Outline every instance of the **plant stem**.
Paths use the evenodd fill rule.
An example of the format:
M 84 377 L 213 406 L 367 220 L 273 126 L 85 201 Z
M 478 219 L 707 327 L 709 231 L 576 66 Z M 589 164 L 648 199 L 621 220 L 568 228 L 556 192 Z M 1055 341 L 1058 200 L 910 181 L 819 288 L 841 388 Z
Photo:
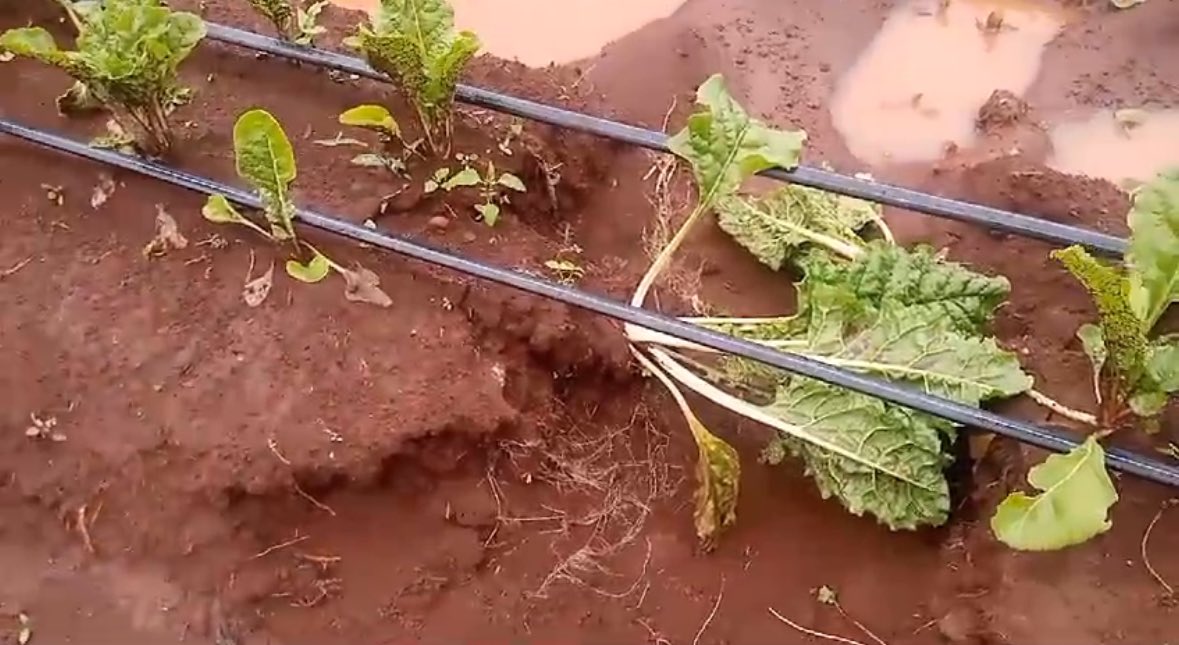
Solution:
M 1034 389 L 1030 389 L 1026 393 L 1029 397 L 1038 404 L 1060 415 L 1083 424 L 1094 426 L 1099 426 L 1099 421 L 1095 415 L 1068 407 Z
M 698 202 L 695 208 L 682 225 L 676 234 L 660 252 L 642 278 L 632 298 L 630 304 L 637 307 L 641 306 L 658 276 L 669 263 L 674 253 L 683 242 L 692 226 L 706 210 L 706 204 L 703 200 Z

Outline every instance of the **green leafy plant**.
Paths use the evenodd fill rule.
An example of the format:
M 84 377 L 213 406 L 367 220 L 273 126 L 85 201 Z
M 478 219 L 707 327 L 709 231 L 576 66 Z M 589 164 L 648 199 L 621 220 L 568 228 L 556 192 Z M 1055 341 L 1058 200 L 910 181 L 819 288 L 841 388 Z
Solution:
M 311 245 L 298 239 L 294 226 L 296 208 L 289 195 L 289 187 L 298 174 L 292 147 L 279 122 L 265 110 L 255 109 L 243 113 L 236 122 L 233 134 L 237 173 L 256 189 L 263 205 L 266 228 L 241 214 L 222 194 L 209 197 L 202 211 L 203 216 L 211 222 L 242 225 L 272 241 L 291 244 L 292 257 L 285 264 L 286 273 L 300 282 L 319 283 L 333 271 L 339 273 L 346 282 L 345 297 L 350 300 L 367 302 L 388 307 L 392 301 L 379 287 L 379 279 L 376 274 L 358 265 L 353 269 L 346 268 L 332 260 Z
M 169 110 L 187 93 L 177 83 L 177 68 L 205 34 L 205 26 L 199 17 L 189 13 L 172 11 L 157 0 L 107 0 L 104 4 L 90 3 L 73 5 L 80 19 L 76 52 L 59 49 L 51 35 L 40 27 L 12 29 L 0 36 L 0 48 L 59 67 L 75 79 L 75 85 L 58 103 L 64 107 L 96 102 L 111 111 L 121 128 L 132 136 L 143 151 L 152 155 L 167 153 L 173 142 L 168 119 Z
M 1005 499 L 990 522 L 995 535 L 1006 544 L 1022 550 L 1054 550 L 1078 544 L 1110 529 L 1107 511 L 1118 498 L 1104 464 L 1104 452 L 1097 441 L 1143 418 L 1150 429 L 1174 392 L 1179 391 L 1179 335 L 1150 336 L 1153 329 L 1169 305 L 1179 300 L 1179 168 L 1162 174 L 1137 190 L 1128 219 L 1132 234 L 1123 267 L 1106 264 L 1090 256 L 1082 247 L 1072 247 L 1052 253 L 1092 296 L 1098 315 L 1098 324 L 1084 324 L 1076 333 L 1093 366 L 1096 413 L 1092 415 L 1073 415 L 1098 427 L 1085 443 L 1064 456 L 1053 456 L 1030 472 L 1028 481 L 1042 493 L 1034 497 L 1017 492 Z
M 428 194 L 441 190 L 448 192 L 459 188 L 470 187 L 477 187 L 482 203 L 473 206 L 477 212 L 477 219 L 490 226 L 495 226 L 501 213 L 501 204 L 510 204 L 510 199 L 505 190 L 525 192 L 527 188 L 520 178 L 509 172 L 498 172 L 493 162 L 489 160 L 483 173 L 470 164 L 476 160 L 475 155 L 459 156 L 464 165 L 459 171 L 453 171 L 448 167 L 439 168 L 424 185 L 424 192 Z
M 425 138 L 431 150 L 444 156 L 449 156 L 451 132 L 450 110 L 458 79 L 466 64 L 478 51 L 480 44 L 476 35 L 468 31 L 455 32 L 452 8 L 447 0 L 381 0 L 380 7 L 368 25 L 359 25 L 357 35 L 345 42 L 362 53 L 372 67 L 395 80 L 415 106 Z
M 376 132 L 379 138 L 379 146 L 375 147 L 376 152 L 359 153 L 351 159 L 351 163 L 358 166 L 383 168 L 397 175 L 408 178 L 408 164 L 411 157 L 420 156 L 419 149 L 423 140 L 419 139 L 408 143 L 401 138 L 401 129 L 398 123 L 387 109 L 378 105 L 365 104 L 354 107 L 340 114 L 339 119 L 340 124 L 364 129 Z M 338 136 L 334 139 L 314 141 L 319 145 L 331 147 L 338 146 L 354 146 L 364 148 L 372 148 L 369 144 L 356 139 Z
M 317 0 L 303 8 L 299 3 L 286 0 L 249 0 L 250 5 L 258 12 L 270 21 L 282 39 L 295 44 L 307 46 L 311 45 L 316 36 L 325 32 L 325 28 L 317 24 L 318 19 L 324 8 L 329 4 L 329 0 Z
M 776 270 L 790 264 L 807 276 L 797 286 L 799 307 L 795 314 L 763 318 L 685 318 L 743 338 L 974 405 L 1024 392 L 1033 385 L 1015 357 L 986 335 L 985 328 L 1010 289 L 1005 279 L 976 274 L 928 249 L 897 247 L 876 205 L 792 184 L 760 197 L 737 193 L 745 178 L 771 167 L 791 168 L 798 164 L 805 133 L 776 131 L 749 116 L 725 90 L 722 78 L 714 75 L 697 90 L 699 109 L 668 145 L 694 169 L 699 197 L 691 215 L 653 262 L 631 301 L 639 306 L 695 221 L 713 211 L 721 228 L 766 265 Z M 740 464 L 735 451 L 704 428 L 679 391 L 682 386 L 733 412 L 779 431 L 763 456 L 773 463 L 791 454 L 802 460 L 824 497 L 835 497 L 854 514 L 869 513 L 894 530 L 944 523 L 951 505 L 944 470 L 951 459 L 948 445 L 956 429 L 946 422 L 860 394 L 737 359 L 707 360 L 711 350 L 632 325 L 626 328 L 634 355 L 671 393 L 687 419 L 699 449 L 696 523 L 698 535 L 708 543 L 734 518 Z M 736 387 L 739 397 L 720 385 Z

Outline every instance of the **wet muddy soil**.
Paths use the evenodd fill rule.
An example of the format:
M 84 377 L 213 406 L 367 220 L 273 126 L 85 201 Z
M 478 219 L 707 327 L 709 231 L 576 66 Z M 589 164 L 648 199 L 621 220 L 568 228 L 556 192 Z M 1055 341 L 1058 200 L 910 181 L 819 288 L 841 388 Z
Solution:
M 821 499 L 797 467 L 766 467 L 755 460 L 768 430 L 710 411 L 705 421 L 742 451 L 745 469 L 737 524 L 710 554 L 698 549 L 690 520 L 693 447 L 672 405 L 631 366 L 617 325 L 559 305 L 315 235 L 309 239 L 339 260 L 376 271 L 394 304 L 386 309 L 345 301 L 339 281 L 306 287 L 280 276 L 261 307 L 243 303 L 243 283 L 283 257 L 247 235 L 202 221 L 198 196 L 1 139 L 0 365 L 0 642 L 17 642 L 23 613 L 34 643 L 214 644 L 425 643 L 719 643 L 810 642 L 769 611 L 821 632 L 872 643 L 853 619 L 886 643 L 1160 643 L 1175 638 L 1179 610 L 1161 582 L 1179 586 L 1179 509 L 1164 510 L 1174 491 L 1121 476 L 1113 530 L 1085 546 L 1054 554 L 1014 554 L 995 543 L 985 523 L 996 503 L 1042 455 L 998 439 L 985 458 L 963 467 L 961 504 L 948 527 L 896 534 Z M 1129 107 L 1179 107 L 1179 6 L 1160 0 L 1117 14 L 1103 6 L 954 2 L 946 19 L 980 18 L 982 30 L 950 25 L 961 38 L 1033 39 L 1040 52 L 1020 54 L 1020 71 L 945 97 L 937 119 L 921 113 L 941 87 L 906 87 L 929 96 L 900 121 L 868 68 L 896 21 L 938 20 L 935 3 L 688 0 L 673 13 L 580 53 L 548 52 L 568 66 L 534 69 L 484 56 L 469 71 L 475 84 L 653 127 L 679 128 L 698 82 L 720 71 L 751 109 L 778 125 L 809 130 L 807 160 L 1049 219 L 1124 234 L 1128 198 L 1099 167 L 1066 165 L 1058 125 Z M 230 151 L 232 122 L 247 107 L 265 106 L 284 123 L 298 154 L 300 203 L 495 263 L 556 278 L 546 261 L 563 258 L 585 269 L 579 286 L 623 299 L 642 273 L 654 225 L 653 154 L 527 123 L 464 108 L 458 116 L 454 148 L 520 175 L 529 187 L 494 229 L 472 219 L 473 199 L 433 199 L 382 171 L 349 165 L 350 152 L 313 143 L 337 135 L 337 113 L 360 102 L 386 103 L 408 124 L 409 112 L 390 89 L 207 42 L 183 68 L 197 98 L 176 115 L 183 127 L 174 164 L 236 184 Z M 1074 407 L 1088 406 L 1087 362 L 1072 334 L 1091 314 L 1086 296 L 1047 258 L 1048 246 L 890 208 L 885 215 L 903 239 L 933 243 L 957 260 L 1013 278 L 1012 302 L 999 313 L 998 334 L 1053 396 Z M 791 305 L 785 277 L 764 270 L 708 225 L 695 234 L 657 300 L 667 308 L 779 314 Z M 52 107 L 66 77 L 30 62 L 0 62 L 0 116 L 82 138 L 99 132 L 102 120 L 63 120 Z M 143 257 L 160 206 L 174 217 L 190 244 L 158 258 Z M 0 6 L 0 27 L 58 23 L 52 2 L 18 0 Z M 203 2 L 207 18 L 262 31 L 267 26 L 236 1 Z M 1149 452 L 1179 440 L 1179 418 L 1172 412 L 1158 437 L 1126 437 L 1133 448 Z M 359 15 L 332 7 L 324 45 L 335 48 Z M 30 416 L 54 419 L 64 442 L 26 437 Z M 1013 401 L 1001 411 L 1037 422 L 1063 423 L 1027 401 Z M 915 138 L 874 138 L 870 124 L 921 131 Z M 845 616 L 815 596 L 825 586 L 836 591 Z M 687 183 L 677 175 L 666 200 L 681 203 Z M 438 163 L 411 165 L 417 186 Z M 1024 21 L 1053 15 L 1051 34 Z M 1009 29 L 984 29 L 997 8 Z M 1095 144 L 1103 155 L 1137 154 Z

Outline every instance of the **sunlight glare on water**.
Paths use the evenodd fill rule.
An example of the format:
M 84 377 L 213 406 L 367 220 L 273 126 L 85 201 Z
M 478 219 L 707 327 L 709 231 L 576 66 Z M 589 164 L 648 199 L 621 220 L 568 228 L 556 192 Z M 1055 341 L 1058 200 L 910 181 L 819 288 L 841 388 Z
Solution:
M 994 90 L 1004 89 L 1019 95 L 1028 89 L 1038 71 L 1042 51 L 1064 24 L 1064 16 L 1025 0 L 923 0 L 904 4 L 891 15 L 836 88 L 830 115 L 853 155 L 870 164 L 937 160 L 949 142 L 968 147 L 975 140 L 974 124 L 978 111 Z
M 1163 170 L 1179 166 L 1179 110 L 1146 111 L 1145 118 L 1138 124 L 1128 128 L 1118 122 L 1111 111 L 1098 112 L 1089 119 L 1059 123 L 1050 130 L 1053 152 L 1049 160 L 1049 166 L 1062 172 L 1102 178 L 1123 186 L 1129 181 L 1147 181 Z
M 594 56 L 605 46 L 653 21 L 670 16 L 685 0 L 628 0 L 621 2 L 605 0 L 451 0 L 458 28 L 474 31 L 481 39 L 484 51 L 508 60 L 517 60 L 532 67 L 542 67 L 551 63 L 562 64 Z M 378 0 L 332 0 L 337 6 L 375 12 Z

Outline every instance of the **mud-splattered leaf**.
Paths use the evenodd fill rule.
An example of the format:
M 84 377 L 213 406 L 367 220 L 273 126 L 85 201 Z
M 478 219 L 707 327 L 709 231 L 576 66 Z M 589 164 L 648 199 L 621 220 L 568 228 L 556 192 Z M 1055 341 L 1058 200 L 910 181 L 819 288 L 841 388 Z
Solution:
M 374 272 L 357 264 L 354 269 L 344 269 L 340 271 L 346 283 L 345 298 L 350 301 L 367 303 L 382 307 L 388 307 L 392 305 L 392 299 L 379 287 L 380 281 L 379 276 Z
M 505 172 L 499 176 L 497 183 L 500 185 L 519 192 L 526 192 L 526 187 L 524 183 L 520 178 L 513 174 Z
M 696 102 L 703 109 L 690 116 L 686 128 L 668 140 L 670 150 L 691 164 L 696 178 L 700 202 L 707 209 L 720 197 L 734 192 L 746 178 L 773 167 L 790 169 L 798 165 L 806 132 L 776 130 L 749 116 L 727 91 L 722 76 L 714 74 L 698 88 Z
M 180 250 L 187 247 L 189 240 L 181 233 L 175 220 L 165 209 L 162 205 L 157 205 L 157 212 L 155 220 L 156 228 L 155 237 L 143 248 L 143 255 L 147 258 L 164 256 L 170 249 Z
M 999 540 L 1015 549 L 1035 551 L 1056 550 L 1082 543 L 1107 531 L 1113 524 L 1108 518 L 1108 510 L 1119 498 L 1104 464 L 1104 451 L 1093 435 L 1067 454 L 1049 456 L 1044 462 L 1032 468 L 1028 475 L 1028 482 L 1041 493 L 1033 497 L 1021 492 L 1012 493 L 1000 504 L 991 520 L 992 531 Z
M 859 233 L 860 229 L 877 220 L 879 206 L 860 200 L 801 186 L 786 186 L 759 198 L 731 196 L 723 197 L 716 202 L 719 226 L 766 265 L 777 270 L 802 246 L 818 246 L 848 258 L 858 255 L 864 242 Z
M 378 105 L 367 104 L 354 107 L 344 112 L 339 115 L 339 124 L 373 129 L 393 137 L 400 136 L 401 131 L 398 123 L 386 107 Z
M 273 286 L 274 264 L 272 261 L 269 268 L 257 278 L 251 278 L 247 275 L 247 280 L 243 287 L 242 296 L 245 303 L 252 308 L 260 306 L 266 300 Z
M 1160 174 L 1152 181 L 1144 185 L 1135 193 L 1133 205 L 1128 219 L 1131 230 L 1130 243 L 1125 262 L 1127 267 L 1130 285 L 1130 302 L 1143 327 L 1143 331 L 1149 332 L 1170 304 L 1179 300 L 1179 167 Z
M 318 251 L 314 251 L 313 257 L 305 264 L 293 259 L 288 260 L 285 265 L 286 272 L 293 278 L 306 283 L 316 283 L 322 281 L 331 272 L 331 263 L 329 259 Z
M 252 184 L 258 192 L 264 204 L 267 218 L 271 225 L 271 234 L 280 241 L 294 237 L 292 221 L 294 206 L 288 195 L 289 184 L 296 178 L 296 164 L 292 147 L 280 124 L 270 113 L 260 109 L 253 109 L 242 114 L 235 123 L 233 134 L 237 173 Z

